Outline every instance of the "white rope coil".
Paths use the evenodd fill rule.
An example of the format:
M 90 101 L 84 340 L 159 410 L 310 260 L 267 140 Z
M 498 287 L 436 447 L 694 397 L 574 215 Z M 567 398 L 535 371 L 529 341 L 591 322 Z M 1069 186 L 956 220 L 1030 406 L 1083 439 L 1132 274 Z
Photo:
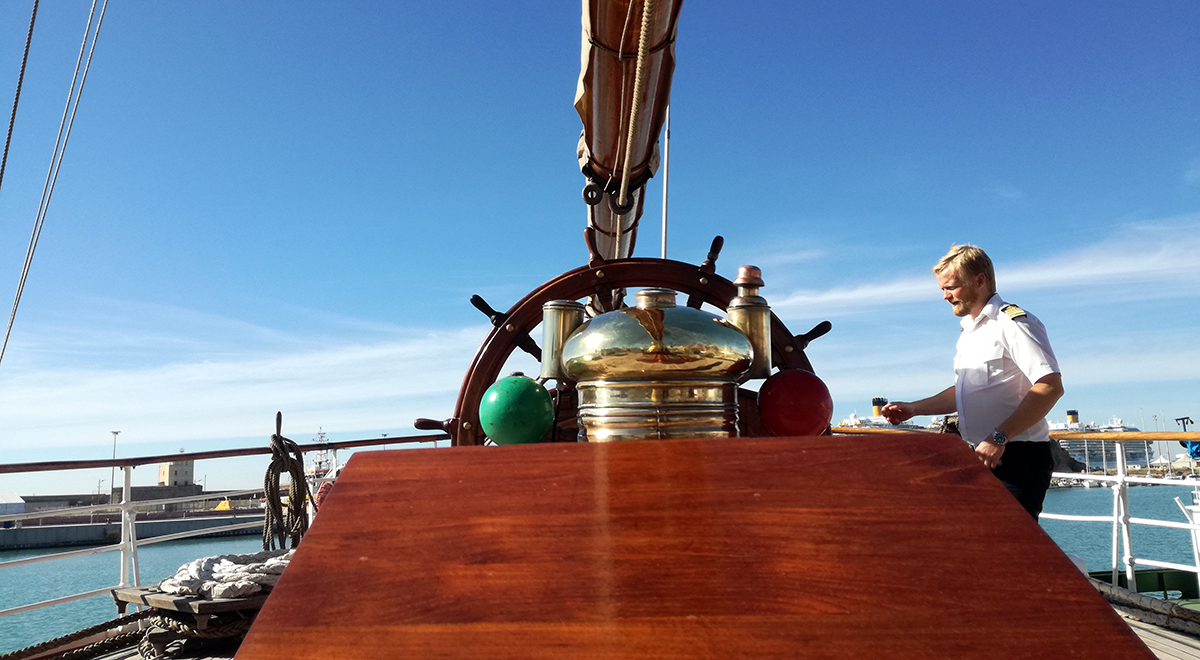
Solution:
M 165 593 L 180 595 L 198 595 L 207 598 L 235 598 L 253 595 L 275 585 L 289 563 L 294 551 L 281 549 L 249 554 L 233 554 L 205 557 L 180 566 L 175 575 L 159 583 L 159 589 Z

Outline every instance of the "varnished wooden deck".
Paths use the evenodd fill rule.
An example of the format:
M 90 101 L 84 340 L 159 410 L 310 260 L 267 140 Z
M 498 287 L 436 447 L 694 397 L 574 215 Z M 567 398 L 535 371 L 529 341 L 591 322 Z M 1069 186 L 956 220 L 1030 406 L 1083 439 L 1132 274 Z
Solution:
M 525 660 L 544 658 L 932 658 L 1150 658 L 1154 656 L 1071 563 L 956 437 L 921 435 L 852 442 L 830 437 L 462 448 L 361 453 L 354 455 L 237 655 L 243 660 L 294 660 L 336 657 Z

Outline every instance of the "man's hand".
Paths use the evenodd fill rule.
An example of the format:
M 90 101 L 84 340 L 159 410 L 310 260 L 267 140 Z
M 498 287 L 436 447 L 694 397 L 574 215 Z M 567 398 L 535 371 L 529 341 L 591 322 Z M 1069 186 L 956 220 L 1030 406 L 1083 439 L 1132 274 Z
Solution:
M 955 388 L 951 386 L 941 392 L 930 397 L 913 402 L 893 402 L 885 405 L 881 410 L 881 415 L 890 423 L 894 425 L 908 420 L 917 415 L 935 415 L 948 414 L 955 411 Z
M 1000 461 L 1006 447 L 1003 445 L 998 445 L 988 440 L 984 440 L 977 445 L 975 449 L 977 456 L 982 463 L 990 469 L 995 469 Z
M 915 414 L 913 404 L 909 402 L 893 402 L 885 405 L 881 410 L 881 415 L 890 423 L 894 425 L 898 424 L 912 418 Z

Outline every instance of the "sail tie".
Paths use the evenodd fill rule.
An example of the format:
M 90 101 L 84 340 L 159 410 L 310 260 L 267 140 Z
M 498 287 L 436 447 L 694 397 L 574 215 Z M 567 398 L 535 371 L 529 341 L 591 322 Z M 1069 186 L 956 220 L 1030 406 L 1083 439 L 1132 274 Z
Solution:
M 623 207 L 627 204 L 628 189 L 631 169 L 630 154 L 632 150 L 634 137 L 647 83 L 646 76 L 646 68 L 648 67 L 649 31 L 654 21 L 657 7 L 656 0 L 646 0 L 643 10 L 642 21 L 634 84 L 634 94 L 631 104 L 630 118 L 627 136 L 622 181 L 617 205 Z

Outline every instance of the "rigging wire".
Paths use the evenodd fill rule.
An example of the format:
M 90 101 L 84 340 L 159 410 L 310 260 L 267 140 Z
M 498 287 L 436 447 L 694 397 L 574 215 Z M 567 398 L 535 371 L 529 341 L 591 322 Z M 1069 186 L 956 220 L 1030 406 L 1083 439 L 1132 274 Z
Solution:
M 10 146 L 20 97 L 36 19 L 37 12 L 40 0 L 34 0 L 33 6 L 18 79 L 3 155 L 0 159 L 0 188 L 2 185 Z
M 3 341 L 0 345 L 0 362 L 2 362 L 11 333 L 20 301 L 57 179 L 92 60 L 108 2 L 105 0 L 93 32 L 92 25 L 98 0 L 93 0 L 67 100 L 45 184 L 17 290 L 14 299 Z M 87 52 L 86 64 L 83 63 L 83 54 Z M 80 78 L 80 67 L 83 64 L 83 73 Z M 88 46 L 89 37 L 91 41 L 90 50 Z
M 661 258 L 665 260 L 667 256 L 668 224 L 668 192 L 669 170 L 670 136 L 670 105 L 668 105 L 665 112 L 663 163 L 663 191 L 661 253 Z

